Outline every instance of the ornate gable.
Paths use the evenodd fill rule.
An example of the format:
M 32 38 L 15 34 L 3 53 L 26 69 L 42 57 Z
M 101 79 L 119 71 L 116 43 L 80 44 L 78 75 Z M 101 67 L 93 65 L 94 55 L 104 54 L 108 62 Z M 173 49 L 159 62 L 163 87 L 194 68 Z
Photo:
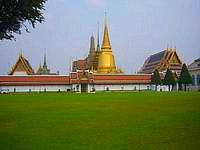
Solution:
M 168 49 L 167 47 L 167 49 L 161 52 L 155 54 L 148 57 L 143 66 L 141 69 L 140 73 L 151 74 L 156 68 L 160 72 L 166 71 L 167 68 L 169 68 L 173 71 L 178 72 L 180 72 L 182 65 L 182 63 L 176 51 L 176 49 Z
M 10 72 L 9 75 L 33 75 L 34 73 L 34 71 L 31 66 L 29 62 L 21 55 L 18 57 L 18 59 L 15 65 L 12 67 Z
M 180 60 L 179 56 L 178 56 L 176 51 L 174 51 L 171 57 L 169 62 L 172 64 L 182 64 L 181 60 Z

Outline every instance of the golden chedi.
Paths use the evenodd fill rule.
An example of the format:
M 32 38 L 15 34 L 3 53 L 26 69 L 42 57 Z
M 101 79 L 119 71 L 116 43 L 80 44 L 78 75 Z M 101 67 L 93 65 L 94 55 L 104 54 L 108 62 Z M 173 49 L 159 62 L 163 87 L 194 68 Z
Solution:
M 99 54 L 98 60 L 98 64 L 97 73 L 111 73 L 109 74 L 119 73 L 119 72 L 116 67 L 115 62 L 114 56 L 112 50 L 110 41 L 109 36 L 108 26 L 106 22 L 104 28 L 104 33 L 102 45 L 101 50 Z

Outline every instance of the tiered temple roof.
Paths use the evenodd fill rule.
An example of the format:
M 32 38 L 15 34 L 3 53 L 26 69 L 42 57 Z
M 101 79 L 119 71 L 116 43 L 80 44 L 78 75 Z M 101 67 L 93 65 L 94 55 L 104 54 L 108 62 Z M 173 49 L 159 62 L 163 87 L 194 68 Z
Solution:
M 193 60 L 195 61 L 191 63 L 188 67 L 188 68 L 190 71 L 199 70 L 200 68 L 200 58 L 199 58 L 195 60 Z
M 44 62 L 42 67 L 40 63 L 40 65 L 38 69 L 36 74 L 39 75 L 54 75 L 57 73 L 51 73 L 50 70 L 49 68 L 48 70 L 46 58 L 46 53 L 44 56 Z
M 155 69 L 158 69 L 159 72 L 163 72 L 167 70 L 167 68 L 168 68 L 175 72 L 180 73 L 182 67 L 182 63 L 177 53 L 175 47 L 174 49 L 170 48 L 172 49 L 167 48 L 166 50 L 160 52 L 150 56 L 147 58 L 143 66 L 139 72 L 140 73 L 146 74 L 150 74 L 154 72 Z
M 20 54 L 17 60 L 17 61 L 13 67 L 12 67 L 10 72 L 9 75 L 33 75 L 34 73 L 34 71 L 31 66 L 29 62 L 26 58 L 21 55 L 23 54 Z
M 85 59 L 81 60 L 73 61 L 72 67 L 72 71 L 75 72 L 79 70 L 86 70 L 87 64 L 87 59 Z
M 97 45 L 95 47 L 95 39 L 93 35 L 91 36 L 90 43 L 90 48 L 89 52 L 88 57 L 82 60 L 78 60 L 73 62 L 73 67 L 72 71 L 74 72 L 78 70 L 88 70 L 92 71 L 97 74 L 120 74 L 124 73 L 120 70 L 122 69 L 118 69 L 115 64 L 115 59 L 112 51 L 111 44 L 109 36 L 108 24 L 105 20 L 103 38 L 102 42 L 102 46 L 100 48 L 99 39 L 99 30 L 98 33 Z
M 17 76 L 22 75 L 22 76 L 27 75 L 56 75 L 56 73 L 51 73 L 47 66 L 46 59 L 46 54 L 44 57 L 44 63 L 42 67 L 40 63 L 38 70 L 37 69 L 36 73 L 35 73 L 29 62 L 22 54 L 21 52 L 17 60 L 17 61 L 13 67 L 12 66 L 10 73 L 9 71 L 9 75 L 19 75 Z

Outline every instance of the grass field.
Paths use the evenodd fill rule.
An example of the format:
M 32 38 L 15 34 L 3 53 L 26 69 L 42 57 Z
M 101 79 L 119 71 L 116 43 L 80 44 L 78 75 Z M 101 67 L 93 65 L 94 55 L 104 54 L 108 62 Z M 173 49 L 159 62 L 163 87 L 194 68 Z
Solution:
M 91 150 L 127 150 L 125 149 L 136 150 L 196 150 L 200 148 L 200 93 L 166 93 L 142 92 L 138 93 L 109 93 L 87 94 L 45 93 L 21 94 L 0 95 L 0 149 L 3 150 L 55 150 L 68 150 L 72 149 Z

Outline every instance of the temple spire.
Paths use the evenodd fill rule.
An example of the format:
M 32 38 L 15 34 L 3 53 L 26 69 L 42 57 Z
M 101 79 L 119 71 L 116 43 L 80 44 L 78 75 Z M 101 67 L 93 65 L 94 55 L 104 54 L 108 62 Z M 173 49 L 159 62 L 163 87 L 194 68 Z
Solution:
M 105 18 L 104 29 L 104 33 L 102 45 L 102 49 L 111 49 L 110 39 L 109 38 L 109 34 L 107 22 L 107 15 L 105 12 Z
M 44 60 L 43 68 L 47 68 L 46 57 L 46 53 L 45 51 Z
M 95 52 L 95 41 L 93 33 L 92 34 L 92 35 L 90 39 L 90 53 L 93 52 Z
M 19 57 L 22 57 L 23 55 L 22 49 L 21 48 L 19 55 Z
M 99 22 L 98 24 L 98 29 L 97 33 L 98 31 L 97 40 L 97 50 L 99 53 L 100 49 L 99 38 Z

